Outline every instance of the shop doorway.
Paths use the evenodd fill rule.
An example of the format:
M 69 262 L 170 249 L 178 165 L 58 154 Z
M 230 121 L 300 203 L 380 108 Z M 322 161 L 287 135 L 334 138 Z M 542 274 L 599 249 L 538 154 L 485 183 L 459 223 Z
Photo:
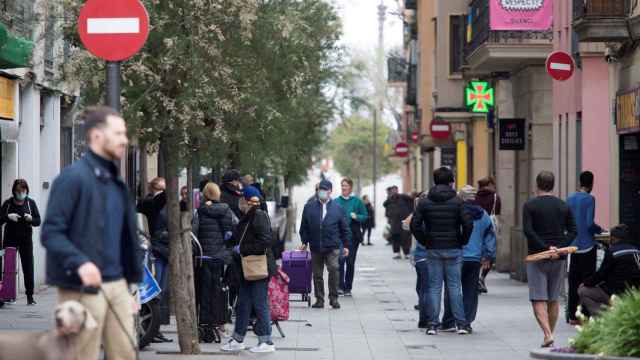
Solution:
M 634 230 L 634 238 L 637 239 L 640 234 L 640 132 L 633 134 L 629 134 L 621 135 L 620 140 L 620 222 L 629 226 Z

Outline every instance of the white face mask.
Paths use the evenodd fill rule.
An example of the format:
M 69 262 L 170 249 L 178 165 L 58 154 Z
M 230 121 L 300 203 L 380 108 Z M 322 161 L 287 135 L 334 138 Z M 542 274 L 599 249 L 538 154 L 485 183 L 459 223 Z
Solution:
M 318 193 L 318 197 L 321 201 L 325 201 L 329 198 L 329 194 L 328 191 L 324 190 L 319 190 Z

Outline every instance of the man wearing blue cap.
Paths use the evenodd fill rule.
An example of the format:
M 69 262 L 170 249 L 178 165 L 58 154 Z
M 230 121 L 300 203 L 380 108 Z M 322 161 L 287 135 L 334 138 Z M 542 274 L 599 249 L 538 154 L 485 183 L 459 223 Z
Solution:
M 322 180 L 319 185 L 316 199 L 308 202 L 304 207 L 300 231 L 301 240 L 303 244 L 299 250 L 305 250 L 310 246 L 312 257 L 312 268 L 316 301 L 312 308 L 324 308 L 324 281 L 323 277 L 325 264 L 329 274 L 329 296 L 331 308 L 339 309 L 340 305 L 338 301 L 339 273 L 339 261 L 342 248 L 343 256 L 348 256 L 351 234 L 346 214 L 340 205 L 336 202 L 331 200 L 332 183 L 327 180 Z

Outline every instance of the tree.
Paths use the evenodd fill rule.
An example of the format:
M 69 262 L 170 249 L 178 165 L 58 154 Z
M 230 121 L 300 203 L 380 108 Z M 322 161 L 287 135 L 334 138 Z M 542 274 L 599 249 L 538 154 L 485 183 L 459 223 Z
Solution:
M 180 219 L 178 201 L 178 174 L 181 169 L 188 168 L 196 155 L 205 162 L 237 167 L 249 172 L 274 172 L 286 175 L 290 182 L 299 181 L 310 163 L 311 155 L 323 141 L 326 125 L 333 117 L 334 104 L 324 91 L 335 79 L 339 71 L 340 52 L 337 43 L 340 36 L 340 24 L 333 6 L 321 0 L 238 1 L 226 0 L 195 1 L 191 0 L 143 0 L 152 22 L 149 39 L 141 52 L 123 64 L 123 112 L 134 138 L 146 148 L 161 153 L 167 175 L 171 289 L 175 303 L 180 349 L 183 354 L 199 353 L 195 311 L 191 249 L 188 235 L 190 219 Z M 75 52 L 73 61 L 66 64 L 66 77 L 75 80 L 81 90 L 84 105 L 99 102 L 103 86 L 104 64 L 83 52 Z M 66 0 L 65 34 L 79 48 L 75 22 L 82 0 Z
M 331 135 L 331 154 L 338 172 L 346 176 L 350 176 L 356 180 L 357 188 L 358 193 L 361 187 L 373 181 L 373 126 L 372 119 L 368 119 L 358 116 L 353 116 L 346 119 L 338 126 L 334 130 Z M 398 170 L 398 164 L 383 154 L 384 144 L 391 131 L 390 127 L 383 123 L 378 125 L 378 134 L 376 154 L 379 163 L 378 168 L 380 177 L 390 174 Z

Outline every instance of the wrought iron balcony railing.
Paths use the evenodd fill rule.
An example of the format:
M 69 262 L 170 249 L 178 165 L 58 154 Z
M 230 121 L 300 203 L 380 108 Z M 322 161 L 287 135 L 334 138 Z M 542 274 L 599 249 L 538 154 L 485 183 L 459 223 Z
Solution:
M 626 18 L 630 13 L 630 0 L 573 0 L 573 16 L 574 20 L 586 18 Z

